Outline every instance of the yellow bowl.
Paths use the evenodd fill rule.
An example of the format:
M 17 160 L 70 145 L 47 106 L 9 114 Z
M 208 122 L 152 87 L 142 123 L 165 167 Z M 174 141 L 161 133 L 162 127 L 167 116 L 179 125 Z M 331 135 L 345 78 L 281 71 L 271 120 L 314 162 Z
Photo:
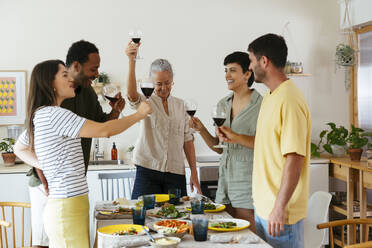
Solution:
M 97 230 L 98 232 L 104 234 L 111 235 L 116 232 L 123 231 L 127 231 L 133 228 L 137 231 L 138 234 L 136 235 L 141 235 L 145 234 L 144 229 L 143 231 L 143 226 L 134 224 L 121 224 L 117 225 L 113 225 L 102 227 Z M 145 228 L 148 230 L 148 229 L 146 226 Z
M 167 194 L 156 194 L 155 197 L 155 201 L 159 203 L 165 202 L 169 201 L 169 195 Z

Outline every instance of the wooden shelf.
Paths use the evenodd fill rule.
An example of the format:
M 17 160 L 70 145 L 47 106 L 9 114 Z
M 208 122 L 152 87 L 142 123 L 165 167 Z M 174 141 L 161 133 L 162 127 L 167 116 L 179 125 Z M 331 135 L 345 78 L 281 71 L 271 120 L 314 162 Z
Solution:
M 291 73 L 289 74 L 285 74 L 288 76 L 293 76 L 302 77 L 306 77 L 313 76 L 311 74 L 301 73 Z
M 331 204 L 330 207 L 330 208 L 336 212 L 344 215 L 347 216 L 347 207 L 345 203 L 341 204 L 343 205 L 335 205 Z M 371 217 L 372 215 L 372 207 L 371 205 L 367 205 L 367 217 Z M 359 211 L 355 211 L 354 213 L 353 211 L 353 218 L 358 218 L 360 217 L 360 213 Z M 354 206 L 359 206 L 359 202 L 358 201 L 354 201 Z

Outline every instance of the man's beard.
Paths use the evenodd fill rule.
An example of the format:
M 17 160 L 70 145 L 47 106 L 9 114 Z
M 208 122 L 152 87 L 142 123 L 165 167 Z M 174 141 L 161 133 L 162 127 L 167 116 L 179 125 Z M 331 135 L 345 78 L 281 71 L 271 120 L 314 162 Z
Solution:
M 257 67 L 255 71 L 254 72 L 254 81 L 258 83 L 265 83 L 263 82 L 266 76 L 266 74 L 264 70 L 263 71 L 261 67 Z
M 79 87 L 88 87 L 90 85 L 91 81 L 86 75 L 85 77 L 83 70 L 81 70 L 76 76 L 74 79 L 75 86 L 76 88 Z

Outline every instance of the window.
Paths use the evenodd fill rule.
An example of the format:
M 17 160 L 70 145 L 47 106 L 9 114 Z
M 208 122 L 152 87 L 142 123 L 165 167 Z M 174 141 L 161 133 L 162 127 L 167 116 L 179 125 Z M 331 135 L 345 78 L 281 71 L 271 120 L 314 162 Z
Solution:
M 372 131 L 372 25 L 361 28 L 362 29 L 356 30 L 358 48 L 358 62 L 356 67 L 353 71 L 354 76 L 352 81 L 353 86 L 351 90 L 351 123 L 365 130 Z

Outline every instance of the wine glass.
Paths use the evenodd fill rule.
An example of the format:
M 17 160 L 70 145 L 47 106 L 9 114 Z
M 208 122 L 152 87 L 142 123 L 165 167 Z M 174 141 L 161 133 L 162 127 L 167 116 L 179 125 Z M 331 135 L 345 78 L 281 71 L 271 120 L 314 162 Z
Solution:
M 143 93 L 147 99 L 148 101 L 149 99 L 152 94 L 154 90 L 154 85 L 153 80 L 149 79 L 144 79 L 146 80 L 140 81 L 140 87 Z
M 184 105 L 187 113 L 191 118 L 194 117 L 195 114 L 197 110 L 197 102 L 195 100 L 191 99 L 187 99 L 184 101 Z M 194 134 L 195 130 L 192 128 L 190 128 Z
M 119 100 L 119 99 L 115 97 L 120 91 L 119 88 L 111 84 L 107 84 L 102 88 L 104 99 L 105 101 L 109 101 L 114 104 L 115 102 Z M 120 113 L 120 117 L 122 117 L 122 113 Z
M 142 36 L 142 32 L 141 30 L 137 30 L 135 31 L 131 31 L 129 32 L 129 36 L 131 39 L 133 43 L 138 44 L 140 42 L 143 35 Z M 142 59 L 144 58 L 139 55 L 139 51 L 137 51 L 137 55 L 136 60 L 138 59 Z
M 215 124 L 219 129 L 222 126 L 226 119 L 226 110 L 222 107 L 220 107 L 214 106 L 212 110 L 212 117 Z M 226 144 L 225 146 L 219 139 L 219 144 L 212 147 L 217 148 L 227 148 Z
M 140 80 L 140 87 L 142 92 L 145 96 L 147 99 L 148 102 L 154 90 L 154 81 L 149 78 L 150 79 Z M 148 117 L 152 116 L 150 115 L 152 114 L 148 114 Z

